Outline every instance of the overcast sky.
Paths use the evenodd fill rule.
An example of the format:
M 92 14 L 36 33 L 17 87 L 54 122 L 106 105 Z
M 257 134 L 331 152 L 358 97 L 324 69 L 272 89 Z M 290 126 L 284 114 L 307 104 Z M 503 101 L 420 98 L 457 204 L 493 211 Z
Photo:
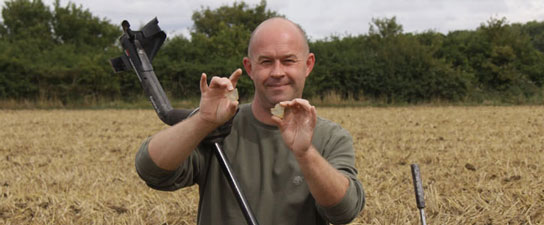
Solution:
M 544 21 L 544 0 L 399 0 L 301 0 L 297 1 L 281 0 L 269 0 L 266 7 L 275 11 L 300 24 L 305 30 L 311 39 L 321 39 L 330 35 L 361 34 L 367 34 L 371 18 L 397 17 L 397 22 L 403 25 L 405 32 L 422 32 L 428 30 L 432 30 L 444 33 L 455 30 L 466 29 L 474 29 L 491 17 L 498 18 L 506 17 L 509 23 L 523 23 L 534 20 Z M 206 7 L 215 8 L 225 5 L 231 5 L 235 1 L 221 0 L 119 0 L 71 0 L 71 1 L 88 9 L 96 16 L 109 19 L 113 23 L 119 23 L 126 18 L 135 26 L 142 25 L 154 17 L 158 17 L 161 28 L 171 35 L 178 34 L 183 34 L 187 36 L 192 24 L 191 16 L 194 11 Z M 244 0 L 253 7 L 261 0 Z M 41 0 L 51 6 L 55 0 Z M 69 0 L 61 0 L 61 5 L 66 5 Z M 0 0 L 3 8 L 5 0 Z

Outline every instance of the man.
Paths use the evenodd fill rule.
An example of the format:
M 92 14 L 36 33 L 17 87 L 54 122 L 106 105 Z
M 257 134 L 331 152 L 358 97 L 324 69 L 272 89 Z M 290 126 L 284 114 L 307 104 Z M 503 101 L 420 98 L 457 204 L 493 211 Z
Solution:
M 213 77 L 208 87 L 206 74 L 202 74 L 200 83 L 201 93 L 200 111 L 193 116 L 148 138 L 141 147 L 136 158 L 136 166 L 138 173 L 150 187 L 161 190 L 174 190 L 195 184 L 199 185 L 200 196 L 198 224 L 247 224 L 213 154 L 213 150 L 199 143 L 212 131 L 234 117 L 231 133 L 224 139 L 223 147 L 251 207 L 260 224 L 289 224 L 298 225 L 311 224 L 348 223 L 356 217 L 364 206 L 364 196 L 361 183 L 357 180 L 352 139 L 348 132 L 335 123 L 317 117 L 316 110 L 307 100 L 301 99 L 305 80 L 312 70 L 315 62 L 315 56 L 310 52 L 304 33 L 295 23 L 283 18 L 272 18 L 261 23 L 251 35 L 247 56 L 243 60 L 244 67 L 255 85 L 255 95 L 251 104 L 238 105 L 238 101 L 233 101 L 225 96 L 235 88 L 242 71 L 238 69 L 228 78 Z M 272 115 L 270 110 L 278 103 L 286 109 L 283 118 Z

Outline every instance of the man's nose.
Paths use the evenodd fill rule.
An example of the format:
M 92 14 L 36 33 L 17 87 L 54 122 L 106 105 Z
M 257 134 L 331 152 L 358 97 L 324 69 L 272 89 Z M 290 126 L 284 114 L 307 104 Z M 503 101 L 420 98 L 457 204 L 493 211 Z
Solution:
M 275 60 L 274 63 L 272 70 L 270 75 L 273 77 L 280 77 L 285 75 L 285 74 L 283 66 L 279 60 Z

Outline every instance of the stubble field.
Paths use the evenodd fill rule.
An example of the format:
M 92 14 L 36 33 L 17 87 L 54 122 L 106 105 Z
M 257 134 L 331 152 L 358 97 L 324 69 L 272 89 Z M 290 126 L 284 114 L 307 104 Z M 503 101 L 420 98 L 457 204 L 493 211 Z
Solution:
M 521 107 L 406 107 L 384 108 L 318 108 L 319 115 L 339 123 L 353 134 L 360 180 L 365 187 L 367 203 L 363 212 L 352 224 L 418 224 L 419 220 L 410 173 L 410 163 L 418 163 L 422 172 L 425 195 L 427 220 L 429 224 L 544 224 L 544 106 L 525 106 Z M 149 189 L 138 177 L 134 168 L 134 156 L 143 139 L 165 127 L 152 110 L 0 110 L 0 224 L 195 224 L 198 192 L 196 187 L 172 192 L 162 192 Z

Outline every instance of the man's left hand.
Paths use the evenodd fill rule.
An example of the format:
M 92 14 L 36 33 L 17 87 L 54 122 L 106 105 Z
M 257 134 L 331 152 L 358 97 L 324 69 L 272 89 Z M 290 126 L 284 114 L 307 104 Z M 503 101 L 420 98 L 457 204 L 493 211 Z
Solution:
M 284 141 L 291 150 L 292 150 L 296 157 L 300 157 L 304 156 L 310 148 L 312 140 L 314 129 L 316 125 L 317 115 L 315 107 L 311 105 L 308 101 L 304 99 L 297 98 L 290 101 L 279 102 L 280 106 L 285 107 L 285 113 L 283 119 L 272 115 L 272 120 L 277 124 L 281 132 Z

